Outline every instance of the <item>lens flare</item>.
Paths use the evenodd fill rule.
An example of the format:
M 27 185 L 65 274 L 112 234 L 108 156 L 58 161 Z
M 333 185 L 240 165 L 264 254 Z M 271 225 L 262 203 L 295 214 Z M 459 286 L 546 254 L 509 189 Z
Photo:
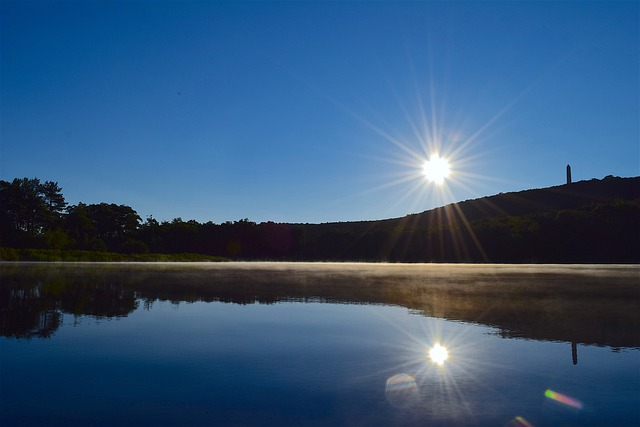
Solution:
M 443 346 L 439 344 L 435 344 L 429 351 L 429 356 L 432 361 L 438 365 L 443 365 L 448 358 L 448 353 L 447 349 Z
M 535 426 L 521 416 L 517 416 L 505 425 L 507 426 L 505 427 L 533 427 Z
M 576 409 L 582 409 L 583 405 L 580 401 L 569 396 L 547 389 L 544 393 L 546 397 L 563 404 L 572 407 Z
M 392 376 L 387 380 L 385 390 L 385 395 L 390 404 L 398 408 L 409 408 L 418 402 L 419 398 L 417 385 L 414 377 L 404 373 L 403 373 Z

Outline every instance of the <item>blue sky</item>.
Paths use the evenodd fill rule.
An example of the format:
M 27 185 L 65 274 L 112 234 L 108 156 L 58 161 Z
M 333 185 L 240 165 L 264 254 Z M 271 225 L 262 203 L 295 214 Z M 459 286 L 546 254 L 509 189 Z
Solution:
M 143 217 L 221 222 L 239 220 L 316 223 L 398 217 L 454 202 L 505 192 L 563 184 L 567 162 L 572 166 L 574 180 L 640 175 L 639 2 L 620 2 L 11 2 L 1 1 L 0 178 L 31 177 L 60 182 L 68 202 L 128 204 Z M 424 180 L 420 167 L 433 151 L 450 159 L 452 172 L 442 187 Z

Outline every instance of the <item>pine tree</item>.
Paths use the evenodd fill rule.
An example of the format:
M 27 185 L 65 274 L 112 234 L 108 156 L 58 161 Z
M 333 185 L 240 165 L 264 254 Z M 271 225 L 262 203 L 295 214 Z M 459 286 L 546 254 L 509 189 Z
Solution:
M 63 212 L 67 205 L 67 204 L 62 193 L 62 189 L 57 182 L 50 181 L 46 181 L 45 183 L 40 185 L 40 191 L 43 197 L 45 204 L 47 208 L 51 213 L 55 215 L 59 215 Z

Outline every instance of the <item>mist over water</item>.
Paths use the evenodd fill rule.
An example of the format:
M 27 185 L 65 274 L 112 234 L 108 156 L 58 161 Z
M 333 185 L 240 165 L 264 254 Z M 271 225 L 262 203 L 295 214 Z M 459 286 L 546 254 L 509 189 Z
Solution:
M 0 269 L 0 346 L 1 362 L 0 423 L 4 425 L 545 425 L 633 425 L 640 421 L 637 392 L 640 388 L 639 348 L 639 267 L 610 265 L 570 266 L 278 263 L 168 264 L 1 264 Z

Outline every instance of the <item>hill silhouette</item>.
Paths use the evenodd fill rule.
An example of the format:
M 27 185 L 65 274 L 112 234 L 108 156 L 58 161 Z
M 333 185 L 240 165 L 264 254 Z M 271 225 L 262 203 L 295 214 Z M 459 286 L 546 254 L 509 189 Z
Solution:
M 640 198 L 640 178 L 621 178 L 609 177 L 602 180 L 595 179 L 541 189 L 534 189 L 495 195 L 457 203 L 455 211 L 469 222 L 500 216 L 516 216 L 575 209 L 599 203 L 604 203 L 619 200 L 634 200 Z M 417 214 L 419 225 L 423 226 L 433 222 L 432 216 L 446 215 L 452 205 L 448 206 Z
M 640 177 L 624 178 L 609 176 L 601 180 L 597 179 L 586 180 L 552 187 L 537 189 L 531 189 L 515 192 L 504 193 L 455 203 L 399 218 L 395 218 L 375 221 L 364 221 L 320 224 L 321 227 L 330 224 L 340 224 L 358 227 L 367 227 L 373 225 L 390 228 L 400 225 L 412 228 L 419 228 L 430 227 L 436 224 L 446 224 L 458 221 L 463 219 L 469 222 L 506 216 L 520 216 L 577 209 L 601 203 L 609 203 L 618 200 L 640 200 Z
M 90 205 L 80 204 L 67 207 L 57 183 L 40 184 L 38 179 L 17 179 L 10 183 L 2 181 L 0 188 L 0 246 L 15 248 L 40 248 L 142 253 L 148 252 L 166 254 L 194 253 L 243 260 L 420 262 L 586 263 L 640 263 L 640 177 L 626 178 L 609 176 L 601 180 L 595 179 L 546 188 L 500 194 L 451 204 L 405 217 L 373 221 L 341 222 L 317 224 L 255 223 L 247 219 L 219 224 L 181 220 L 159 222 L 152 218 L 142 222 L 136 212 L 128 206 L 103 203 Z
M 388 220 L 310 225 L 301 226 L 311 239 L 316 239 L 316 244 L 331 239 L 330 246 L 342 248 L 343 253 L 334 258 L 324 249 L 324 254 L 332 259 L 388 260 L 392 261 L 507 262 L 638 262 L 640 242 L 640 178 L 622 178 L 609 176 L 601 180 L 595 179 L 546 188 L 500 194 L 451 204 L 424 212 Z M 321 258 L 320 253 L 316 252 L 311 258 Z

